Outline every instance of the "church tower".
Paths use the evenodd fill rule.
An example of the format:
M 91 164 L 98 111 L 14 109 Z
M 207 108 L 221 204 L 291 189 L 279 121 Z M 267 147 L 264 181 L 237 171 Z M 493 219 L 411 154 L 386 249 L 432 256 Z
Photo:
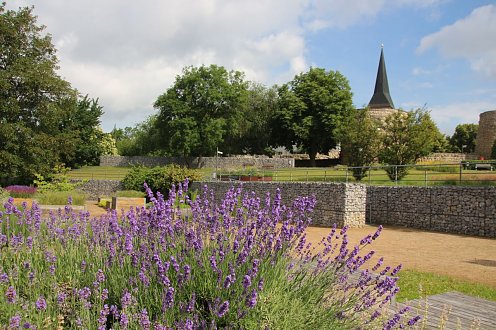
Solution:
M 380 57 L 375 84 L 374 93 L 368 105 L 369 111 L 371 117 L 382 121 L 388 116 L 393 113 L 395 113 L 400 110 L 395 109 L 390 93 L 384 57 L 384 50 L 382 45 Z

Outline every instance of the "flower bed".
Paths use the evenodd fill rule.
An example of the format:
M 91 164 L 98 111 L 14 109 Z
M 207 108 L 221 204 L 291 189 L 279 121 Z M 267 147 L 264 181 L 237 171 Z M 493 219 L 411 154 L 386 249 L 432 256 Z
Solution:
M 309 216 L 316 202 L 313 198 L 299 197 L 289 206 L 281 205 L 280 191 L 274 196 L 258 196 L 232 188 L 221 203 L 215 204 L 212 192 L 207 191 L 192 202 L 185 193 L 187 183 L 171 190 L 168 199 L 148 193 L 153 204 L 150 209 L 136 208 L 119 217 L 120 212 L 113 211 L 98 219 L 82 213 L 76 215 L 69 206 L 44 221 L 36 205 L 31 210 L 19 211 L 9 202 L 0 215 L 0 249 L 3 253 L 0 268 L 0 324 L 15 328 L 23 327 L 54 328 L 59 327 L 101 329 L 209 329 L 213 328 L 248 329 L 303 329 L 381 327 L 389 329 L 401 323 L 415 324 L 419 317 L 405 318 L 405 310 L 385 320 L 378 317 L 397 292 L 396 275 L 400 268 L 383 267 L 381 258 L 370 270 L 363 269 L 374 253 L 362 250 L 380 235 L 380 230 L 366 237 L 353 248 L 348 247 L 346 228 L 338 231 L 335 227 L 315 250 L 305 242 L 305 229 L 310 223 Z M 184 215 L 178 205 L 178 199 L 190 205 L 191 210 Z

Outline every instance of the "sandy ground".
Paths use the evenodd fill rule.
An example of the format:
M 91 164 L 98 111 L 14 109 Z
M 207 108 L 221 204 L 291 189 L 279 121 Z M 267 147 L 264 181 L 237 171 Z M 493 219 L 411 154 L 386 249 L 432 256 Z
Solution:
M 472 282 L 481 283 L 496 287 L 496 239 L 430 232 L 400 227 L 390 227 L 386 226 L 378 239 L 366 249 L 372 249 L 376 251 L 376 258 L 370 261 L 370 268 L 378 257 L 384 257 L 384 264 L 394 267 L 399 263 L 403 263 L 403 269 L 410 269 L 447 275 Z M 378 226 L 368 225 L 362 228 L 354 228 L 347 231 L 351 248 L 367 235 L 375 233 Z M 307 241 L 317 244 L 320 240 L 330 232 L 330 228 L 310 227 L 307 231 Z M 96 203 L 90 202 L 85 206 L 92 216 L 97 216 L 106 212 L 103 208 L 98 207 Z

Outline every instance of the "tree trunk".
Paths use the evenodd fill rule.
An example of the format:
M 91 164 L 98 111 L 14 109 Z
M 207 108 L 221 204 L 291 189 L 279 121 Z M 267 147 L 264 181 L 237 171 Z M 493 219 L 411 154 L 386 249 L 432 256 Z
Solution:
M 309 152 L 310 162 L 310 167 L 316 167 L 316 156 L 317 152 L 311 151 Z

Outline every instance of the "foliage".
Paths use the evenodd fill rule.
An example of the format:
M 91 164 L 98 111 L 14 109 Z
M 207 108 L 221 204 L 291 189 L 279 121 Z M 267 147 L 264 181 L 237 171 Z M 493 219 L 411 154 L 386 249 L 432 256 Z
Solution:
M 78 101 L 77 91 L 71 88 L 70 84 L 57 74 L 58 67 L 56 53 L 50 35 L 44 33 L 44 27 L 37 24 L 37 20 L 32 12 L 32 8 L 20 8 L 16 10 L 6 10 L 5 3 L 0 3 L 0 122 L 0 176 L 19 183 L 30 183 L 36 173 L 47 175 L 56 163 L 64 162 L 72 166 L 86 162 L 89 156 L 81 151 L 91 145 L 85 138 L 87 130 L 91 128 L 91 124 L 101 115 L 101 111 L 90 112 L 92 117 L 86 120 L 89 115 L 83 106 L 86 98 Z
M 282 145 L 291 150 L 295 144 L 301 147 L 309 154 L 311 162 L 314 167 L 316 153 L 326 153 L 337 143 L 334 131 L 340 124 L 343 119 L 348 116 L 352 107 L 352 93 L 348 81 L 341 73 L 318 68 L 310 68 L 309 72 L 302 73 L 294 77 L 292 81 L 278 88 L 279 100 L 279 105 L 274 116 L 272 125 L 273 131 L 273 142 Z
M 495 140 L 492 146 L 491 151 L 491 159 L 495 160 L 496 158 L 496 140 Z
M 159 132 L 157 125 L 157 115 L 151 115 L 141 123 L 138 123 L 134 128 L 128 127 L 121 129 L 114 128 L 110 134 L 113 136 L 116 141 L 116 145 L 118 154 L 124 156 L 133 156 L 150 155 L 157 156 L 166 154 L 164 150 L 160 150 L 161 146 Z
M 185 179 L 189 179 L 189 182 L 199 180 L 201 177 L 197 171 L 176 165 L 172 164 L 167 166 L 150 168 L 142 166 L 134 166 L 127 174 L 122 181 L 124 188 L 128 190 L 133 190 L 144 191 L 143 183 L 147 183 L 148 187 L 155 192 L 159 191 L 166 194 L 173 184 L 177 184 L 184 181 Z
M 408 172 L 408 167 L 402 165 L 414 164 L 420 158 L 429 154 L 432 150 L 436 140 L 440 133 L 430 116 L 429 112 L 422 109 L 418 109 L 410 112 L 398 112 L 391 115 L 386 118 L 383 128 L 383 135 L 382 146 L 379 152 L 379 159 L 383 164 L 391 165 L 386 170 L 391 181 L 400 180 L 406 176 Z
M 35 174 L 36 178 L 33 183 L 37 186 L 38 192 L 42 193 L 54 191 L 71 191 L 75 189 L 75 188 L 82 183 L 71 182 L 67 174 L 70 170 L 70 168 L 66 168 L 64 164 L 60 164 L 55 166 L 50 174 L 46 178 L 40 174 Z
M 16 185 L 12 185 L 14 186 L 9 186 L 5 187 L 5 191 L 9 194 L 8 195 L 14 198 L 31 198 L 36 194 L 37 190 L 35 187 L 30 186 Z
M 16 11 L 5 9 L 5 3 L 0 3 L 0 125 L 0 172 L 2 176 L 16 178 L 20 181 L 28 182 L 34 177 L 34 173 L 47 173 L 58 160 L 74 153 L 75 149 L 71 139 L 71 133 L 60 127 L 60 123 L 66 116 L 66 112 L 75 105 L 75 91 L 71 89 L 69 84 L 57 75 L 57 60 L 50 36 L 42 34 L 44 28 L 38 25 L 31 8 L 20 8 Z
M 118 151 L 115 140 L 110 133 L 103 133 L 103 131 L 101 131 L 100 140 L 98 145 L 99 153 L 102 156 L 109 156 L 118 155 Z
M 181 76 L 177 76 L 174 85 L 167 90 L 164 94 L 160 95 L 154 105 L 159 111 L 156 126 L 159 131 L 161 146 L 166 153 L 177 156 L 181 156 L 186 159 L 191 156 L 210 156 L 215 154 L 217 146 L 226 153 L 231 152 L 232 145 L 225 141 L 237 140 L 241 135 L 240 122 L 242 118 L 240 109 L 246 104 L 247 94 L 247 85 L 241 72 L 235 71 L 228 72 L 224 67 L 213 65 L 208 66 L 192 67 L 185 67 Z
M 61 161 L 71 168 L 77 168 L 86 165 L 99 165 L 99 157 L 103 152 L 101 143 L 105 135 L 99 125 L 101 115 L 103 115 L 103 108 L 98 103 L 98 99 L 90 99 L 87 95 L 77 100 L 77 105 L 65 121 L 64 124 L 65 129 L 71 132 L 73 141 L 72 143 L 75 144 L 75 153 L 70 157 L 64 157 Z
M 271 138 L 272 130 L 271 121 L 277 108 L 277 100 L 278 96 L 276 87 L 268 88 L 260 84 L 250 83 L 248 91 L 248 100 L 246 105 L 243 109 L 242 118 L 240 122 L 241 135 L 238 141 L 224 142 L 233 145 L 227 149 L 238 153 L 259 154 L 273 155 Z
M 451 147 L 454 152 L 458 152 L 473 153 L 475 150 L 475 145 L 478 129 L 478 124 L 460 124 L 456 126 L 454 134 L 451 137 L 449 141 Z
M 72 205 L 80 205 L 78 206 L 84 205 L 87 199 L 87 195 L 82 192 L 74 190 L 67 191 L 45 191 L 41 193 L 36 194 L 35 197 L 39 204 L 44 205 L 64 205 L 68 204 L 68 202 Z
M 370 166 L 375 160 L 378 154 L 380 143 L 380 136 L 376 122 L 369 116 L 368 109 L 360 110 L 353 109 L 347 117 L 343 119 L 342 124 L 336 129 L 335 133 L 337 138 L 341 144 L 341 151 L 343 155 L 343 162 L 348 165 L 355 168 L 351 168 L 354 179 L 360 181 L 367 176 L 367 170 L 364 166 Z
M 36 205 L 30 210 L 16 211 L 11 203 L 0 216 L 0 248 L 3 252 L 0 273 L 0 323 L 16 329 L 21 324 L 26 328 L 77 328 L 147 329 L 264 328 L 277 329 L 300 328 L 305 329 L 381 327 L 391 328 L 407 322 L 399 313 L 382 325 L 378 315 L 398 291 L 395 275 L 399 269 L 384 268 L 381 261 L 371 269 L 383 276 L 370 276 L 364 265 L 374 253 L 362 251 L 380 235 L 380 230 L 366 237 L 353 249 L 349 249 L 346 228 L 340 231 L 333 229 L 316 249 L 324 252 L 313 256 L 311 245 L 307 247 L 304 232 L 310 221 L 308 215 L 316 204 L 313 198 L 299 197 L 289 206 L 282 205 L 280 192 L 263 202 L 251 194 L 232 188 L 221 203 L 215 203 L 212 192 L 207 190 L 193 202 L 189 201 L 182 185 L 171 191 L 168 199 L 150 194 L 153 204 L 149 210 L 138 208 L 118 217 L 117 212 L 110 212 L 98 220 L 83 213 L 76 215 L 69 206 L 49 219 L 42 219 Z M 191 211 L 186 217 L 174 206 L 178 199 L 190 204 Z M 347 281 L 355 274 L 360 279 L 357 285 Z
M 0 201 L 2 201 L 10 196 L 9 192 L 5 189 L 1 187 L 0 188 Z

